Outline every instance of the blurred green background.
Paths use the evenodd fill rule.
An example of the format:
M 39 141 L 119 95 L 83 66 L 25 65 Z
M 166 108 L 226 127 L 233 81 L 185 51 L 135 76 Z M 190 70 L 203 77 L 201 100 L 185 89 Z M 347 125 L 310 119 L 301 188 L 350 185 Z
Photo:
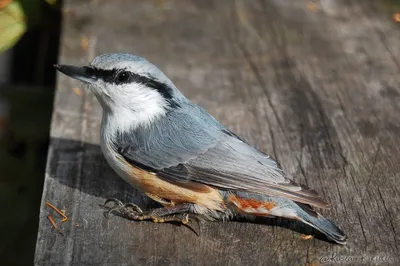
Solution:
M 0 0 L 0 203 L 2 207 L 0 223 L 0 265 L 32 265 L 35 247 L 38 222 L 38 216 L 45 169 L 46 157 L 48 146 L 50 123 L 55 85 L 55 72 L 52 66 L 57 60 L 61 19 L 61 0 Z

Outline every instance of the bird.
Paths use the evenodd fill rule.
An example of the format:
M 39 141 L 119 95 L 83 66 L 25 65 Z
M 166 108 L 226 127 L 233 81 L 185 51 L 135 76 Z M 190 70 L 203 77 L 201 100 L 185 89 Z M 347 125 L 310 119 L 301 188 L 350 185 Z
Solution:
M 87 66 L 53 65 L 57 70 L 66 75 L 86 84 L 88 89 L 95 95 L 103 110 L 101 122 L 100 143 L 102 152 L 107 162 L 120 177 L 153 200 L 160 203 L 162 207 L 144 211 L 138 206 L 132 203 L 124 204 L 118 199 L 108 199 L 105 203 L 113 201 L 116 207 L 112 209 L 122 216 L 136 221 L 147 220 L 155 222 L 178 222 L 186 225 L 192 216 L 200 216 L 205 220 L 228 221 L 234 219 L 253 219 L 259 217 L 281 217 L 301 222 L 319 231 L 330 241 L 342 245 L 346 244 L 347 237 L 342 230 L 330 220 L 322 216 L 315 208 L 329 208 L 329 204 L 314 190 L 306 186 L 295 182 L 287 176 L 278 162 L 270 156 L 249 144 L 218 121 L 203 108 L 186 98 L 160 69 L 145 59 L 136 55 L 119 53 L 109 53 L 97 56 Z

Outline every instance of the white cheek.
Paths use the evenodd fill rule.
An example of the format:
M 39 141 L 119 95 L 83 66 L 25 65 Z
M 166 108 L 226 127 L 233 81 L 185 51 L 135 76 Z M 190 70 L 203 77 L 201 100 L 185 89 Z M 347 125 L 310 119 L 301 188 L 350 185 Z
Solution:
M 161 94 L 157 91 L 151 88 L 149 88 L 141 84 L 128 84 L 130 85 L 109 86 L 104 89 L 104 96 L 108 106 L 110 111 L 108 112 L 105 110 L 104 116 L 111 131 L 122 130 L 122 131 L 134 128 L 140 125 L 146 126 L 159 117 L 165 115 L 167 106 L 168 104 Z

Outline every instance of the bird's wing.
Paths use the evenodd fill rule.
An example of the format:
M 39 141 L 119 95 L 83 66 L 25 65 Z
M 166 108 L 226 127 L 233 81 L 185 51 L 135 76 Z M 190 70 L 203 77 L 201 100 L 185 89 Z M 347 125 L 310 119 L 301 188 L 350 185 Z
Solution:
M 120 134 L 115 145 L 118 152 L 129 162 L 140 168 L 154 172 L 161 178 L 167 181 L 183 185 L 189 185 L 195 183 L 200 183 L 212 186 L 222 190 L 232 190 L 252 192 L 282 197 L 319 207 L 328 207 L 327 203 L 313 190 L 295 183 L 288 179 L 275 161 L 270 157 L 247 144 L 221 125 L 206 113 L 192 113 L 188 114 L 183 112 L 171 115 L 157 122 L 140 132 L 140 128 L 133 134 Z

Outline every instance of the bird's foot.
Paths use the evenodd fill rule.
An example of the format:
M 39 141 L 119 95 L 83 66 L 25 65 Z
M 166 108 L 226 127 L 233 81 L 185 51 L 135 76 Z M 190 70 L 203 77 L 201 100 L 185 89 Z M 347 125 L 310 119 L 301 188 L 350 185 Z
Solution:
M 145 221 L 143 220 L 152 221 L 155 223 L 176 222 L 186 226 L 199 236 L 199 233 L 190 225 L 190 221 L 196 221 L 198 228 L 200 232 L 200 226 L 197 217 L 190 217 L 188 213 L 190 210 L 190 205 L 186 204 L 176 205 L 172 207 L 166 207 L 154 209 L 149 211 L 143 212 L 140 207 L 133 203 L 123 204 L 120 200 L 116 199 L 108 199 L 104 204 L 104 208 L 108 209 L 105 213 L 106 217 L 108 217 L 110 213 L 116 213 L 117 215 L 127 219 L 138 221 Z M 113 206 L 106 206 L 110 204 L 108 203 L 113 203 Z
M 138 214 L 143 214 L 143 212 L 140 207 L 135 204 L 132 203 L 124 204 L 119 200 L 114 198 L 110 199 L 107 199 L 104 204 L 103 206 L 107 209 L 108 209 L 106 213 L 105 211 L 105 215 L 108 217 L 110 213 L 114 212 L 115 211 L 119 212 L 123 217 L 125 212 L 126 213 L 134 212 Z M 113 206 L 110 207 L 106 206 L 110 203 L 113 203 Z

